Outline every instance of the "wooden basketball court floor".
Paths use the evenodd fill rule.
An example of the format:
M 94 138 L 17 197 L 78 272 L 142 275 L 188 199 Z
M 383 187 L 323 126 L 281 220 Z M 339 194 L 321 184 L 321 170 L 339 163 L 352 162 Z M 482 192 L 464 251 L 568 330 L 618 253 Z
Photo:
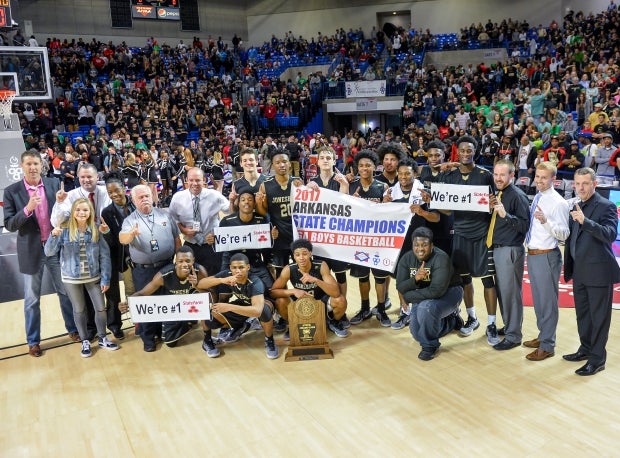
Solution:
M 417 359 L 419 348 L 406 329 L 396 331 L 382 327 L 373 319 L 351 328 L 351 336 L 341 340 L 328 331 L 328 339 L 336 357 L 332 360 L 284 362 L 286 347 L 280 335 L 275 335 L 282 355 L 276 360 L 268 360 L 264 354 L 262 333 L 251 331 L 238 342 L 222 348 L 222 357 L 210 360 L 201 349 L 202 331 L 192 331 L 177 348 L 160 348 L 154 353 L 143 353 L 141 343 L 126 320 L 127 336 L 116 353 L 95 349 L 92 359 L 80 358 L 80 344 L 69 344 L 66 335 L 43 342 L 44 355 L 38 359 L 25 355 L 22 300 L 1 304 L 0 337 L 1 410 L 0 457 L 206 457 L 226 455 L 271 457 L 432 456 L 617 456 L 620 432 L 620 336 L 616 310 L 610 335 L 607 369 L 592 377 L 579 377 L 573 373 L 581 364 L 564 361 L 560 355 L 575 351 L 578 345 L 574 309 L 561 309 L 555 357 L 536 363 L 524 359 L 529 350 L 523 347 L 503 352 L 494 351 L 486 342 L 484 327 L 487 320 L 478 281 L 476 295 L 481 326 L 471 337 L 463 338 L 454 333 L 442 339 L 442 346 L 436 359 L 426 363 Z M 56 296 L 46 296 L 43 301 L 42 336 L 54 336 L 63 332 Z M 527 307 L 523 326 L 525 340 L 537 336 L 533 308 Z M 360 307 L 355 282 L 349 283 L 349 317 Z M 398 313 L 394 306 L 388 313 L 394 321 Z M 392 299 L 397 299 L 392 281 Z

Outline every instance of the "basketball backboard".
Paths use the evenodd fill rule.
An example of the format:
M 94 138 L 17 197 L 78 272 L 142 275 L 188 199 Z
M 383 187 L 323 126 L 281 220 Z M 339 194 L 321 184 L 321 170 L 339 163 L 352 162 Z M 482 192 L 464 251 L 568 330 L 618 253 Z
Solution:
M 45 47 L 10 47 L 0 46 L 0 89 L 9 89 L 16 90 L 15 102 L 39 102 L 53 99 L 53 90 L 47 50 Z

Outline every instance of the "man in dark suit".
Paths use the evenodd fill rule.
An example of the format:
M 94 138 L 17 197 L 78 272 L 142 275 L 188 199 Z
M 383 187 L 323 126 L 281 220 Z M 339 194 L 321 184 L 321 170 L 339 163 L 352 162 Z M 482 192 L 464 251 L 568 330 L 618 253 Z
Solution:
M 605 369 L 606 355 L 605 347 L 607 342 L 610 325 L 614 284 L 620 282 L 620 270 L 611 247 L 616 238 L 618 219 L 616 205 L 595 192 L 597 183 L 594 170 L 590 168 L 582 168 L 575 171 L 575 191 L 580 200 L 571 211 L 570 236 L 565 246 L 565 264 L 564 277 L 566 282 L 573 278 L 573 286 L 577 324 L 580 342 L 577 352 L 563 356 L 564 360 L 573 361 L 587 360 L 587 363 L 576 371 L 577 375 L 590 376 Z
M 47 267 L 60 302 L 61 312 L 70 338 L 76 342 L 81 341 L 74 321 L 72 305 L 66 293 L 62 282 L 59 256 L 44 256 L 43 247 L 53 228 L 50 222 L 51 213 L 59 186 L 58 179 L 41 177 L 42 163 L 38 151 L 27 151 L 21 154 L 21 166 L 24 173 L 24 179 L 7 187 L 4 193 L 4 226 L 11 232 L 18 232 L 17 241 L 17 250 L 20 273 L 24 274 L 24 307 L 27 342 L 29 346 L 29 354 L 38 357 L 42 355 L 40 347 L 40 331 L 41 319 L 40 306 L 41 286 L 44 268 Z

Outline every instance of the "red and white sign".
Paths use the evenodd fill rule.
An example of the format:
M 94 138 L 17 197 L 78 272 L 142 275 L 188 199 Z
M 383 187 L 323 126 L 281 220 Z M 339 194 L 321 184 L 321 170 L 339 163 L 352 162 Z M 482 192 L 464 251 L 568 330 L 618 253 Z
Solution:
M 431 199 L 429 207 L 432 209 L 476 211 L 490 213 L 490 208 L 489 193 L 490 191 L 488 186 L 455 185 L 451 184 L 431 183 Z
M 179 321 L 206 320 L 211 319 L 210 306 L 210 298 L 208 293 L 202 293 L 198 294 L 176 295 L 146 296 L 130 296 L 127 298 L 133 323 L 150 322 Z

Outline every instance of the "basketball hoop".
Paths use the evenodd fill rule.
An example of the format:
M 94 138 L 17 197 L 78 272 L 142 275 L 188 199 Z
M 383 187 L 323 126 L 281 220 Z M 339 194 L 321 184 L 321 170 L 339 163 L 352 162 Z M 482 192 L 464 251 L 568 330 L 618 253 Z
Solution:
M 0 116 L 6 118 L 10 118 L 12 113 L 12 104 L 16 94 L 15 90 L 2 89 L 0 92 Z

